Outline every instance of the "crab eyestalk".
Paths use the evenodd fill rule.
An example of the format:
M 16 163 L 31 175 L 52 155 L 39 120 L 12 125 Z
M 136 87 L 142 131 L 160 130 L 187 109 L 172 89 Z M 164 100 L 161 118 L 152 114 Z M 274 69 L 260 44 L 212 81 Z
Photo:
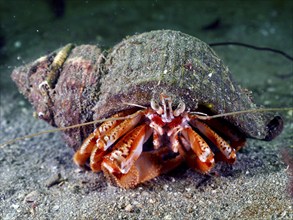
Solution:
M 180 102 L 177 107 L 173 112 L 174 116 L 177 117 L 182 114 L 185 110 L 186 106 L 184 102 Z
M 169 95 L 162 94 L 161 93 L 160 98 L 163 108 L 163 113 L 162 118 L 164 122 L 171 122 L 174 117 L 173 112 L 172 105 L 172 101 L 171 97 L 167 96 Z
M 163 110 L 161 106 L 153 99 L 152 99 L 150 103 L 151 104 L 151 108 L 155 111 L 156 111 L 157 114 L 161 115 L 163 112 Z

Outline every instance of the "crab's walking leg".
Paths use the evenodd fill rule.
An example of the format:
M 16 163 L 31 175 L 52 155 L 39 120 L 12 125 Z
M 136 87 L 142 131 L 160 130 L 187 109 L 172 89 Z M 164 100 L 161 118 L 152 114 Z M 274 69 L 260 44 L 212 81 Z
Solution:
M 216 154 L 216 159 L 219 160 L 223 160 L 228 162 L 231 163 L 235 162 L 236 158 L 236 150 L 229 145 L 226 141 L 217 134 L 210 128 L 204 123 L 199 121 L 200 120 L 192 120 L 191 123 L 194 126 L 204 135 L 211 141 L 212 141 L 215 146 L 220 150 L 221 154 Z
M 151 133 L 151 129 L 146 123 L 137 127 L 124 136 L 121 140 L 117 142 L 112 150 L 112 152 L 105 156 L 103 160 L 102 165 L 112 173 L 119 173 L 126 174 L 137 159 L 140 155 L 142 151 L 143 143 L 150 137 Z
M 193 168 L 203 173 L 205 173 L 209 172 L 214 165 L 215 163 L 214 159 L 214 155 L 207 143 L 206 143 L 202 137 L 198 134 L 189 126 L 188 126 L 182 130 L 182 133 L 183 137 L 181 137 L 181 141 L 184 147 L 185 147 L 187 159 L 188 164 Z
M 118 139 L 124 135 L 129 131 L 135 127 L 140 121 L 141 117 L 144 115 L 143 111 L 137 111 L 137 112 L 133 114 L 130 118 L 125 120 L 112 129 L 106 132 L 96 141 L 96 145 L 92 151 L 90 158 L 90 166 L 92 171 L 97 172 L 101 170 L 101 165 L 103 158 L 107 153 L 108 148 L 114 144 Z
M 76 164 L 80 166 L 83 166 L 89 158 L 96 144 L 97 139 L 98 139 L 108 131 L 112 130 L 115 127 L 122 123 L 122 120 L 112 120 L 114 121 L 109 121 L 102 123 L 99 127 L 95 129 L 93 133 L 92 133 L 86 138 L 81 146 L 78 150 L 74 155 L 73 159 Z M 129 112 L 121 112 L 112 116 L 113 118 L 126 116 Z
M 95 129 L 95 131 L 88 136 L 83 143 L 79 149 L 74 155 L 73 159 L 76 165 L 77 164 L 79 166 L 83 166 L 86 162 L 90 156 L 91 153 L 96 143 L 96 141 L 99 135 L 95 133 L 97 133 L 97 129 Z
M 246 139 L 245 135 L 238 131 L 237 128 L 227 123 L 226 121 L 218 119 L 214 119 L 212 120 L 208 120 L 203 123 L 206 123 L 211 129 L 215 129 L 216 132 L 220 135 L 228 140 L 229 140 L 230 146 L 234 148 L 237 151 L 242 148 L 245 144 Z
M 117 184 L 125 188 L 131 187 L 139 178 L 139 174 L 137 170 L 132 169 L 133 166 L 142 153 L 143 145 L 150 136 L 152 132 L 152 130 L 146 123 L 137 127 L 124 136 L 123 138 L 116 143 L 111 153 L 107 154 L 103 159 L 101 167 L 105 174 L 107 176 L 111 179 L 115 180 Z
M 83 143 L 79 150 L 75 154 L 73 158 L 75 163 L 80 166 L 83 166 L 86 162 L 93 154 L 98 156 L 100 156 L 96 154 L 101 152 L 105 154 L 104 151 L 120 137 L 137 124 L 140 119 L 142 114 L 141 111 L 139 111 L 129 116 L 131 118 L 124 120 L 114 120 L 105 122 L 101 125 L 92 133 L 89 136 Z M 132 113 L 134 111 L 126 111 L 118 113 L 112 116 L 113 118 L 126 116 Z M 97 159 L 93 160 L 92 158 L 93 167 L 95 168 L 94 171 L 99 171 L 101 166 L 94 164 Z M 100 148 L 101 151 L 96 150 Z

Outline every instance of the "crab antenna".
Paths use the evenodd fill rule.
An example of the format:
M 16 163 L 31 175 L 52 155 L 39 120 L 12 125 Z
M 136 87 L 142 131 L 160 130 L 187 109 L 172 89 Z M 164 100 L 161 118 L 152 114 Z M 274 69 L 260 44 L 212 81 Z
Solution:
M 79 127 L 108 121 L 121 120 L 123 120 L 131 118 L 131 114 L 130 116 L 112 118 L 102 119 L 84 123 L 79 124 L 66 127 L 64 127 L 48 130 L 28 135 L 22 136 L 0 144 L 0 149 L 7 145 L 11 144 L 17 141 L 27 139 L 25 138 L 30 138 L 44 134 L 51 133 L 59 131 L 62 131 Z M 233 115 L 249 113 L 261 112 L 276 111 L 292 111 L 293 107 L 288 107 L 286 108 L 265 108 L 255 109 L 245 110 L 227 113 L 219 114 L 211 116 L 206 115 L 205 113 L 197 112 L 190 112 L 196 114 L 203 120 L 207 120 L 222 117 Z M 129 104 L 140 107 L 145 108 L 147 108 L 146 107 L 134 104 L 129 103 Z M 166 109 L 166 105 L 164 100 L 163 103 Z M 172 104 L 168 102 L 169 106 Z
M 70 129 L 77 128 L 83 126 L 99 123 L 109 121 L 120 120 L 122 120 L 130 118 L 132 117 L 128 116 L 124 116 L 126 117 L 121 117 L 102 119 L 93 121 L 79 124 L 70 126 L 53 129 L 47 130 L 32 134 L 19 137 L 3 143 L 1 144 L 0 145 L 0 149 L 7 145 L 11 144 L 17 141 L 27 139 L 25 138 L 30 138 L 44 134 L 50 133 L 67 130 Z
M 208 116 L 208 114 L 201 112 L 189 112 L 189 113 L 198 115 L 203 116 Z
M 127 102 L 123 102 L 123 104 L 137 107 L 144 109 L 147 109 L 147 107 L 137 104 Z
M 206 115 L 207 119 L 211 119 L 227 116 L 240 114 L 249 113 L 261 112 L 276 111 L 288 111 L 293 110 L 293 107 L 289 107 L 287 108 L 268 108 L 252 109 L 239 111 L 227 113 L 219 114 L 211 116 L 207 116 Z

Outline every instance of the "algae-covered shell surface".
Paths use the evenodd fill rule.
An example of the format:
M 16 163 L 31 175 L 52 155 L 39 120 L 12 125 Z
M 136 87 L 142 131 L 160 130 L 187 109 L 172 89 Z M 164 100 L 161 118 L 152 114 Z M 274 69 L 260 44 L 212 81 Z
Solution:
M 125 105 L 125 102 L 148 106 L 152 98 L 158 98 L 160 93 L 165 93 L 171 95 L 175 106 L 179 101 L 184 101 L 189 111 L 195 111 L 199 109 L 206 109 L 214 114 L 232 112 L 249 109 L 255 109 L 256 105 L 252 101 L 250 95 L 236 84 L 232 78 L 229 70 L 215 53 L 207 44 L 196 38 L 177 31 L 164 30 L 143 33 L 128 37 L 107 52 L 102 53 L 98 46 L 81 45 L 65 52 L 65 58 L 58 67 L 52 68 L 53 61 L 65 49 L 61 49 L 24 66 L 15 69 L 12 75 L 20 90 L 33 104 L 39 116 L 54 126 L 61 127 L 101 118 L 108 117 L 116 112 L 132 107 Z M 235 126 L 246 136 L 258 139 L 271 140 L 281 132 L 283 125 L 281 117 L 265 113 L 251 113 L 229 116 L 224 118 Z M 73 129 L 65 133 L 65 139 L 68 144 L 76 149 L 91 131 L 92 127 Z M 48 86 L 44 88 L 42 83 L 48 78 L 48 74 L 52 74 L 52 69 L 55 71 L 54 85 Z

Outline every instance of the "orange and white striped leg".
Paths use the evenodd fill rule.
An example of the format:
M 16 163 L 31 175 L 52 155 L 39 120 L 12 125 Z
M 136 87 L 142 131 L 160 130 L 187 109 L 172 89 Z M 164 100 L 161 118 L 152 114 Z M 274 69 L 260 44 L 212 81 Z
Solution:
M 117 130 L 130 129 L 134 126 L 132 126 L 133 123 L 137 124 L 140 119 L 141 115 L 139 113 L 139 117 L 137 117 L 138 112 L 133 114 L 133 118 L 130 118 L 126 120 L 116 120 L 108 121 L 103 123 L 88 136 L 83 143 L 79 149 L 75 154 L 73 158 L 74 162 L 79 166 L 83 166 L 91 156 L 92 153 L 97 150 L 98 146 L 102 146 L 103 147 L 102 151 L 105 151 L 106 146 L 108 145 L 108 147 L 114 142 L 116 137 L 117 140 L 121 135 L 125 134 L 128 130 L 125 130 L 125 133 L 117 132 Z M 128 111 L 124 111 L 119 113 L 112 116 L 114 118 L 127 116 L 133 112 Z M 118 136 L 113 135 L 113 132 L 116 132 Z M 111 137 L 114 138 L 114 140 L 111 139 Z M 133 121 L 131 120 L 134 119 Z M 124 125 L 119 125 L 122 124 Z M 102 140 L 100 139 L 103 138 Z M 106 139 L 108 138 L 109 140 Z
M 139 181 L 140 177 L 139 169 L 135 168 L 133 166 L 141 155 L 143 149 L 143 145 L 149 138 L 152 132 L 152 130 L 146 123 L 135 128 L 126 134 L 122 139 L 117 142 L 111 152 L 104 157 L 102 161 L 101 168 L 104 172 L 107 177 L 111 179 L 114 179 L 117 184 L 125 188 L 131 187 L 135 182 L 137 185 L 137 181 Z
M 238 130 L 238 129 L 224 120 L 220 119 L 213 119 L 211 120 L 207 120 L 203 123 L 207 124 L 213 131 L 215 128 L 215 132 L 222 137 L 229 141 L 230 146 L 236 150 L 236 152 L 239 150 L 245 145 L 246 139 L 245 135 L 239 131 Z
M 91 155 L 90 156 L 90 167 L 92 171 L 97 172 L 101 170 L 101 164 L 104 156 L 108 153 L 107 150 L 112 147 L 115 142 L 120 138 L 135 127 L 140 121 L 142 116 L 144 115 L 143 111 L 138 111 L 132 115 L 130 115 L 130 118 L 123 121 L 119 124 L 110 130 L 106 132 L 96 141 L 96 145 L 92 151 Z
M 184 147 L 185 155 L 188 165 L 192 167 L 194 169 L 199 171 L 203 173 L 207 173 L 211 170 L 215 163 L 214 159 L 214 155 L 207 143 L 206 143 L 202 137 L 198 134 L 189 126 L 185 127 L 182 131 L 181 141 Z M 181 154 L 182 152 L 182 148 L 180 152 Z
M 92 152 L 96 145 L 96 141 L 103 135 L 107 132 L 111 130 L 122 122 L 124 120 L 111 120 L 113 121 L 108 121 L 103 123 L 98 127 L 86 138 L 81 146 L 75 154 L 73 158 L 74 162 L 79 166 L 83 166 L 87 161 L 89 159 Z M 112 118 L 122 117 L 127 115 L 130 113 L 128 112 L 121 112 L 112 116 Z
M 87 161 L 89 158 L 91 153 L 95 146 L 96 142 L 96 141 L 99 136 L 97 133 L 97 129 L 95 129 L 94 132 L 89 135 L 85 140 L 81 146 L 75 154 L 74 153 L 73 159 L 76 165 L 77 164 L 79 166 L 84 166 L 84 165 Z
M 190 123 L 194 126 L 205 136 L 219 149 L 221 153 L 216 154 L 216 160 L 223 160 L 229 163 L 234 163 L 236 159 L 236 150 L 230 146 L 228 142 L 227 142 L 209 127 L 204 123 L 198 120 L 192 120 Z

